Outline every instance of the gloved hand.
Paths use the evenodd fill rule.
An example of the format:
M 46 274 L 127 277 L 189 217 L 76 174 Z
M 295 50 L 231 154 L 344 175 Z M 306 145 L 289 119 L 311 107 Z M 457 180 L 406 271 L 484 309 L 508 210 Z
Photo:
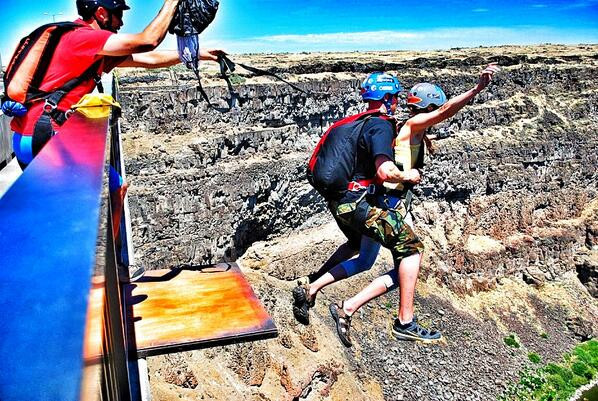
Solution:
M 23 104 L 10 100 L 2 102 L 1 110 L 4 114 L 10 117 L 20 117 L 26 114 L 28 110 Z

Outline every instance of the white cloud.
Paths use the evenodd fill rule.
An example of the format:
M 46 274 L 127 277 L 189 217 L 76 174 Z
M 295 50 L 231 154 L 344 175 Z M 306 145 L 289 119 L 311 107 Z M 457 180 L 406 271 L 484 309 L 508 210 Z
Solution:
M 447 28 L 422 31 L 378 31 L 297 35 L 292 34 L 267 36 L 233 40 L 222 40 L 212 37 L 203 41 L 200 46 L 222 48 L 232 53 L 263 53 L 317 51 L 415 50 L 446 49 L 457 47 L 493 46 L 508 44 L 518 45 L 548 43 L 572 44 L 583 43 L 598 43 L 598 33 L 594 30 L 578 30 L 525 26 L 527 27 L 509 28 L 486 27 L 476 28 Z
M 547 5 L 543 4 L 534 4 L 530 6 L 533 8 L 547 8 Z
M 261 37 L 256 39 L 268 42 L 278 43 L 289 42 L 311 44 L 331 43 L 348 44 L 360 44 L 364 42 L 378 42 L 400 40 L 411 40 L 416 39 L 420 36 L 418 33 L 393 31 L 371 31 L 373 32 L 335 33 L 317 34 L 295 35 L 277 35 Z
M 488 12 L 490 10 L 486 8 L 477 8 L 475 9 L 470 10 L 473 12 L 480 13 Z

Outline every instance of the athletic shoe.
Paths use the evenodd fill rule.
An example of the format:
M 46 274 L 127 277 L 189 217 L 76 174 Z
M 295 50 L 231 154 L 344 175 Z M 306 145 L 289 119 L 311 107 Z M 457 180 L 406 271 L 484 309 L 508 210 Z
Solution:
M 429 343 L 439 341 L 442 339 L 442 334 L 438 331 L 425 328 L 418 324 L 416 316 L 414 316 L 412 321 L 404 325 L 400 323 L 399 319 L 395 319 L 392 328 L 392 334 L 396 339 L 400 340 L 417 341 Z

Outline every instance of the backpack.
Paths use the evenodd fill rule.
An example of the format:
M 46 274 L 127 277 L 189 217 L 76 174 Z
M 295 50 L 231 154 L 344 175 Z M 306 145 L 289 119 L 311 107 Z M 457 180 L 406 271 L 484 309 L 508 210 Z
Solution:
M 358 142 L 361 136 L 364 125 L 369 118 L 380 116 L 380 112 L 376 110 L 372 110 L 347 117 L 335 123 L 327 130 L 318 143 L 310 159 L 307 170 L 307 178 L 310 184 L 327 200 L 333 200 L 339 198 L 347 189 L 349 183 L 353 177 L 356 164 Z
M 103 59 L 98 60 L 80 75 L 70 80 L 59 87 L 46 92 L 40 89 L 48 68 L 60 39 L 66 33 L 83 25 L 72 22 L 56 22 L 41 26 L 28 35 L 22 38 L 7 67 L 3 79 L 5 91 L 0 100 L 1 108 L 4 113 L 9 116 L 23 116 L 34 102 L 44 100 L 45 104 L 43 113 L 35 126 L 33 136 L 33 150 L 35 155 L 54 133 L 51 122 L 52 119 L 59 125 L 63 124 L 67 119 L 66 113 L 57 109 L 57 105 L 65 95 L 83 82 L 93 78 L 101 93 L 103 90 L 97 72 Z
M 57 45 L 62 35 L 80 25 L 70 22 L 61 22 L 43 25 L 30 34 L 22 38 L 7 67 L 3 78 L 5 91 L 5 97 L 25 105 L 42 98 L 48 94 L 39 89 Z

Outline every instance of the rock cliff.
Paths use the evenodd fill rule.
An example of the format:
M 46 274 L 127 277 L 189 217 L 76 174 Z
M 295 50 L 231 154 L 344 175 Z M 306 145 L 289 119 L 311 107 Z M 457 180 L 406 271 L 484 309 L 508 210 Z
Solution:
M 556 360 L 577 341 L 595 335 L 598 319 L 598 133 L 598 91 L 594 82 L 598 63 L 598 46 L 548 46 L 459 49 L 443 52 L 330 53 L 238 56 L 239 60 L 280 73 L 315 95 L 308 96 L 276 81 L 244 75 L 241 69 L 236 76 L 236 106 L 226 114 L 207 108 L 195 88 L 190 74 L 178 68 L 151 72 L 120 70 L 122 121 L 135 249 L 138 260 L 148 268 L 162 268 L 185 264 L 239 259 L 258 295 L 280 328 L 279 339 L 153 358 L 148 361 L 154 399 L 349 400 L 485 400 L 495 397 L 528 361 L 527 352 L 538 352 L 545 361 Z M 323 131 L 338 118 L 363 110 L 357 89 L 365 74 L 379 69 L 395 72 L 406 89 L 420 81 L 438 82 L 450 97 L 473 87 L 483 65 L 496 61 L 504 68 L 492 85 L 459 114 L 434 129 L 436 153 L 428 159 L 415 206 L 416 230 L 427 246 L 417 296 L 418 313 L 425 322 L 444 331 L 448 342 L 440 347 L 427 347 L 397 342 L 388 335 L 388 324 L 398 300 L 397 293 L 382 297 L 361 311 L 354 324 L 354 349 L 346 350 L 339 343 L 326 308 L 329 302 L 346 298 L 393 264 L 385 250 L 371 271 L 327 288 L 319 297 L 310 327 L 300 326 L 292 318 L 290 292 L 296 279 L 318 268 L 342 240 L 321 199 L 305 180 L 305 163 Z M 206 67 L 204 83 L 208 96 L 224 108 L 231 95 L 212 69 Z M 523 347 L 510 349 L 502 338 L 515 332 Z

